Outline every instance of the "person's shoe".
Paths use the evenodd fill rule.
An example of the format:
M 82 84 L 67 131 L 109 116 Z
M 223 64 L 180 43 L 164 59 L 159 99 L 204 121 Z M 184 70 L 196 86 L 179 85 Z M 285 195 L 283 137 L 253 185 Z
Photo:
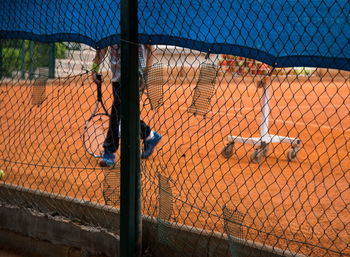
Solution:
M 115 160 L 115 154 L 111 152 L 105 151 L 99 163 L 101 167 L 114 167 L 116 163 Z
M 162 137 L 161 135 L 156 132 L 153 132 L 153 137 L 151 139 L 147 140 L 144 141 L 144 149 L 141 155 L 141 159 L 147 159 L 153 152 L 155 147 L 160 141 Z

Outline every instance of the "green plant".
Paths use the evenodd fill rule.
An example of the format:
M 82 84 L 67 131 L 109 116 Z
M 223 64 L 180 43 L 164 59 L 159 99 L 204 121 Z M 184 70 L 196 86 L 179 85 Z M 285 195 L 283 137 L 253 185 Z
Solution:
M 15 48 L 3 48 L 2 53 L 2 59 L 3 57 L 2 66 L 2 75 L 6 77 L 11 77 L 13 71 L 18 70 L 18 67 L 20 67 L 20 62 L 19 64 L 20 58 L 20 50 Z
M 20 71 L 27 72 L 30 70 L 35 71 L 39 67 L 48 67 L 49 63 L 50 53 L 51 49 L 51 45 L 46 43 L 33 42 L 26 40 L 2 40 L 2 53 L 0 53 L 2 58 L 2 76 L 11 77 L 14 71 Z M 66 46 L 62 43 L 55 43 L 55 58 L 60 59 L 64 58 L 67 50 Z
M 58 59 L 62 59 L 65 58 L 65 54 L 67 50 L 67 47 L 62 43 L 55 43 L 56 56 L 54 56 Z

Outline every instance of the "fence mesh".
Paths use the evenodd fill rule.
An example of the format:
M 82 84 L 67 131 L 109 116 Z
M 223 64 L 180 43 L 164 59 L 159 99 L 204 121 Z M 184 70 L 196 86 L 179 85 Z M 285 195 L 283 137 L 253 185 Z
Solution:
M 166 45 L 153 45 L 153 62 L 146 72 L 146 87 L 140 99 L 141 117 L 152 129 L 162 135 L 162 139 L 148 159 L 142 161 L 142 213 L 157 219 L 154 231 L 159 241 L 170 250 L 181 252 L 183 256 L 203 256 L 203 243 L 209 236 L 200 232 L 198 242 L 189 246 L 181 233 L 171 233 L 170 226 L 181 229 L 186 226 L 218 233 L 221 238 L 228 238 L 229 256 L 241 256 L 240 248 L 255 243 L 306 256 L 350 256 L 350 167 L 350 72 L 336 69 L 311 67 L 296 67 L 278 68 L 245 56 L 206 52 L 180 47 L 171 41 Z M 17 39 L 1 39 L 0 122 L 0 168 L 6 173 L 1 182 L 84 200 L 90 203 L 105 205 L 106 209 L 120 206 L 120 155 L 116 153 L 117 165 L 112 169 L 99 167 L 99 159 L 89 154 L 84 147 L 84 127 L 96 103 L 96 86 L 92 80 L 92 64 L 97 50 L 81 43 L 67 42 L 49 44 Z M 108 52 L 100 66 L 102 77 L 102 100 L 110 112 L 113 100 L 110 56 Z M 230 22 L 249 22 L 249 15 L 233 21 L 227 13 L 222 18 Z M 308 35 L 308 31 L 301 31 L 300 45 Z M 185 24 L 200 28 L 201 24 Z M 339 9 L 339 2 L 330 7 Z M 309 25 L 317 30 L 316 24 Z M 337 47 L 336 41 L 330 47 Z M 259 31 L 258 23 L 254 28 Z M 75 211 L 68 210 L 73 216 Z

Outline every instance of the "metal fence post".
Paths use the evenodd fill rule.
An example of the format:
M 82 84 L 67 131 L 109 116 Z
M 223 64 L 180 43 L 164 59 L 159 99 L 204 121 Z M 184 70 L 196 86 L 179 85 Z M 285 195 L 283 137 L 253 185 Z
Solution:
M 21 54 L 20 52 L 21 60 L 21 79 L 25 79 L 25 54 L 26 50 L 25 45 L 25 40 L 21 40 Z
M 2 39 L 0 39 L 0 79 L 2 79 L 3 75 L 3 52 Z
M 33 66 L 33 58 L 34 46 L 34 42 L 32 41 L 30 41 L 29 46 L 29 78 L 31 81 L 34 77 Z
M 49 46 L 49 61 L 48 65 L 49 71 L 48 77 L 51 79 L 55 78 L 55 43 L 50 43 Z
M 142 252 L 141 204 L 140 197 L 141 193 L 140 170 L 140 112 L 138 82 L 138 19 L 137 0 L 121 0 L 121 123 L 121 189 L 120 240 L 120 256 L 125 257 L 140 257 Z

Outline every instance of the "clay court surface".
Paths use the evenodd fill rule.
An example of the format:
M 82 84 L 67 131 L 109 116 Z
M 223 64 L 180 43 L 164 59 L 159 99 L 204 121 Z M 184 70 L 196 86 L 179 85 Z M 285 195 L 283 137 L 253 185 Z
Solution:
M 156 110 L 150 110 L 149 100 L 144 95 L 141 117 L 164 136 L 150 160 L 142 161 L 143 175 L 143 204 L 144 214 L 157 216 L 158 174 L 169 177 L 174 201 L 171 219 L 177 222 L 210 230 L 223 231 L 222 209 L 225 205 L 244 214 L 243 225 L 243 238 L 312 256 L 320 256 L 325 252 L 321 247 L 333 249 L 326 256 L 340 256 L 338 252 L 348 254 L 350 214 L 348 206 L 350 199 L 349 185 L 350 177 L 350 86 L 349 81 L 313 78 L 274 77 L 270 87 L 271 100 L 270 133 L 283 136 L 298 137 L 303 143 L 296 162 L 288 162 L 286 156 L 290 146 L 286 144 L 275 144 L 270 146 L 268 156 L 259 164 L 250 163 L 250 156 L 253 149 L 250 145 L 236 144 L 232 158 L 226 159 L 220 154 L 227 141 L 227 135 L 255 136 L 259 135 L 261 89 L 256 88 L 254 78 L 236 78 L 229 80 L 219 78 L 209 111 L 205 117 L 188 112 L 195 83 L 189 83 L 185 80 L 180 83 L 168 81 L 164 87 L 164 104 Z M 1 156 L 0 161 L 1 167 L 6 173 L 5 182 L 104 204 L 102 192 L 105 170 L 99 168 L 96 159 L 88 155 L 83 147 L 82 136 L 85 120 L 89 117 L 95 101 L 94 86 L 87 78 L 73 80 L 57 80 L 46 87 L 46 100 L 39 106 L 33 106 L 31 100 L 31 85 L 27 83 L 3 83 L 0 87 Z M 104 90 L 105 103 L 110 106 L 110 91 Z

